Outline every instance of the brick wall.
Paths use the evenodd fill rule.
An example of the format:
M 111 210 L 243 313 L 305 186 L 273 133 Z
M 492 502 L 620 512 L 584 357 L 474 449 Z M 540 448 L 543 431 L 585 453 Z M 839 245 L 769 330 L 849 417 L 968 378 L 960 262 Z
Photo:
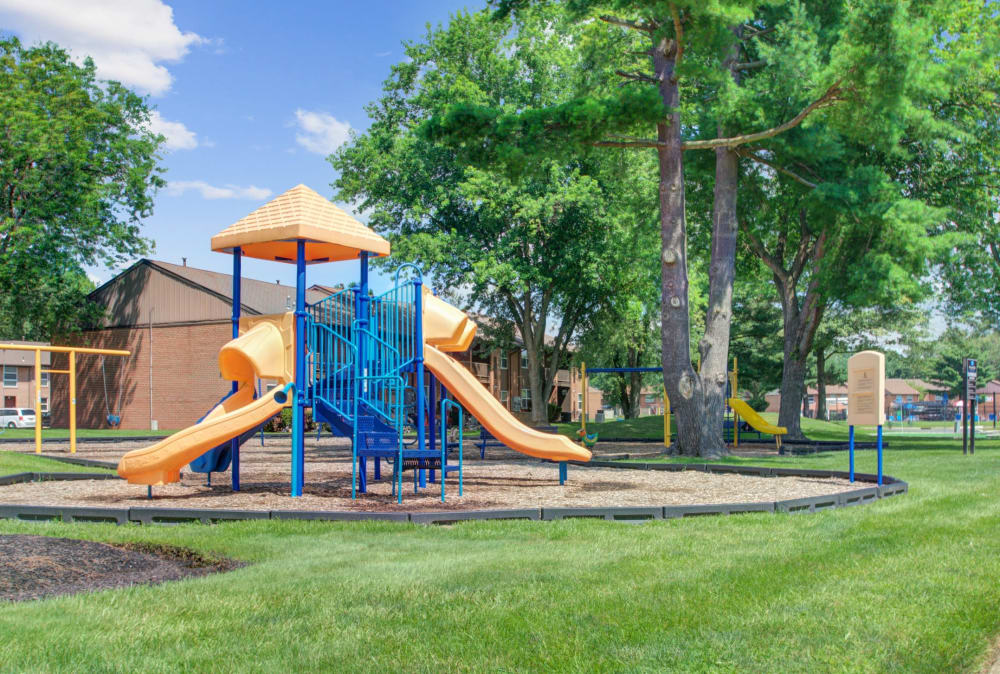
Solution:
M 34 408 L 35 402 L 34 393 L 35 389 L 34 372 L 34 366 L 21 366 L 15 365 L 11 366 L 17 370 L 18 385 L 12 387 L 3 385 L 3 366 L 0 366 L 0 407 Z M 43 386 L 41 394 L 43 399 L 50 399 L 49 387 Z M 8 398 L 14 398 L 13 405 L 7 405 Z M 43 366 L 43 371 L 48 368 Z
M 149 429 L 153 418 L 160 429 L 180 429 L 191 425 L 217 403 L 232 385 L 220 376 L 217 363 L 219 349 L 231 338 L 231 326 L 227 321 L 207 324 L 152 326 L 150 347 L 150 328 L 119 328 L 85 332 L 78 338 L 60 343 L 95 347 L 130 350 L 130 357 L 106 357 L 103 374 L 100 356 L 77 354 L 77 423 L 80 428 L 107 428 L 108 409 L 121 416 L 123 429 Z M 52 375 L 52 424 L 56 427 L 68 427 L 68 378 L 64 375 Z M 53 369 L 68 368 L 67 355 L 53 354 Z M 150 374 L 152 370 L 152 407 L 150 403 Z

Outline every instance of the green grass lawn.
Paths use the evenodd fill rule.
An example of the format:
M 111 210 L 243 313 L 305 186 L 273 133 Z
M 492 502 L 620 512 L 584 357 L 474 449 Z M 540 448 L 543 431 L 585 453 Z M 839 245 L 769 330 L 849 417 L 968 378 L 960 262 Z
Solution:
M 75 465 L 38 456 L 7 451 L 0 451 L 0 475 L 6 475 L 24 472 L 110 472 L 100 468 Z
M 959 443 L 937 439 L 894 440 L 886 456 L 886 472 L 909 481 L 911 493 L 866 506 L 807 515 L 739 515 L 629 524 L 590 520 L 551 522 L 473 522 L 440 528 L 411 525 L 265 521 L 154 527 L 0 521 L 0 532 L 34 533 L 109 541 L 144 541 L 183 546 L 251 562 L 236 572 L 152 587 L 136 587 L 0 607 L 0 670 L 127 671 L 344 671 L 518 671 L 978 671 L 1000 626 L 1000 440 L 982 441 L 976 456 L 962 456 Z M 846 452 L 730 462 L 846 469 Z M 874 472 L 874 451 L 859 452 L 858 471 Z
M 115 429 L 77 429 L 77 438 L 102 437 L 163 437 L 176 432 L 172 430 L 159 430 L 155 431 L 138 429 L 119 430 Z M 16 428 L 14 429 L 0 429 L 0 442 L 11 439 L 34 439 L 34 428 Z M 42 441 L 48 440 L 69 439 L 69 429 L 63 428 L 42 428 Z

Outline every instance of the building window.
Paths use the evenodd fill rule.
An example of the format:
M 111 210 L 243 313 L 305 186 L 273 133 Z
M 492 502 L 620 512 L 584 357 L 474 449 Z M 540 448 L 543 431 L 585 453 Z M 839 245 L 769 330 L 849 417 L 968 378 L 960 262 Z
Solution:
M 578 393 L 577 400 L 577 411 L 582 410 L 583 397 L 583 393 Z
M 508 406 L 509 392 L 505 390 L 500 390 L 500 403 L 506 407 Z
M 531 393 L 530 389 L 521 389 L 521 399 L 520 401 L 521 411 L 531 411 Z
M 40 400 L 41 410 L 43 414 L 47 414 L 49 412 L 48 401 L 48 397 L 41 397 Z
M 49 372 L 44 371 L 40 373 L 41 387 L 49 387 Z
M 646 403 L 653 403 L 657 400 L 655 394 L 646 394 L 645 399 Z
M 811 395 L 809 396 L 808 397 L 808 405 L 810 406 L 814 405 L 815 401 L 815 397 Z
M 3 370 L 3 387 L 16 387 L 18 384 L 18 377 L 17 366 L 4 365 Z
M 500 357 L 500 370 L 508 370 L 508 354 L 505 352 L 501 352 Z
M 522 350 L 520 356 L 520 365 L 521 369 L 528 369 L 528 358 L 526 350 Z

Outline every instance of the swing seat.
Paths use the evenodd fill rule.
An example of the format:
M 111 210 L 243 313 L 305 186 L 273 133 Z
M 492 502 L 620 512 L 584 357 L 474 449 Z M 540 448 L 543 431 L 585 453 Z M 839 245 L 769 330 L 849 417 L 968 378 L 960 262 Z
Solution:
M 107 417 L 108 424 L 112 426 L 117 426 L 120 424 L 121 420 L 120 416 L 112 414 L 108 414 Z

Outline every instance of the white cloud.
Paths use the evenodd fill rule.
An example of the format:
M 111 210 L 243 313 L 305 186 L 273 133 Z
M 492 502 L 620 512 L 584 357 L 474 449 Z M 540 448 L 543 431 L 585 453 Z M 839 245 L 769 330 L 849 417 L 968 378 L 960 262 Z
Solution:
M 375 56 L 380 58 L 385 57 L 386 57 L 392 54 L 392 52 L 390 51 L 386 51 L 382 52 L 379 52 L 375 53 Z
M 204 199 L 236 199 L 261 200 L 265 199 L 274 193 L 269 189 L 252 185 L 244 187 L 230 184 L 223 186 L 213 186 L 204 181 L 170 181 L 167 186 L 167 193 L 172 196 L 180 196 L 189 191 L 198 191 Z
M 115 80 L 155 95 L 162 95 L 170 89 L 173 77 L 160 62 L 176 62 L 182 59 L 193 45 L 211 42 L 192 32 L 181 32 L 174 22 L 173 9 L 160 0 L 87 0 L 85 4 L 77 0 L 0 0 L 0 25 L 20 35 L 26 43 L 51 40 L 71 52 L 80 61 L 87 55 L 93 58 L 101 78 Z
M 196 148 L 199 144 L 195 133 L 187 128 L 183 123 L 164 119 L 157 110 L 153 110 L 150 116 L 149 129 L 154 133 L 163 135 L 166 139 L 164 146 L 169 150 L 183 150 Z
M 311 152 L 325 156 L 331 153 L 348 140 L 351 129 L 350 123 L 341 122 L 328 113 L 296 109 L 296 123 L 299 131 L 296 135 L 296 143 Z

